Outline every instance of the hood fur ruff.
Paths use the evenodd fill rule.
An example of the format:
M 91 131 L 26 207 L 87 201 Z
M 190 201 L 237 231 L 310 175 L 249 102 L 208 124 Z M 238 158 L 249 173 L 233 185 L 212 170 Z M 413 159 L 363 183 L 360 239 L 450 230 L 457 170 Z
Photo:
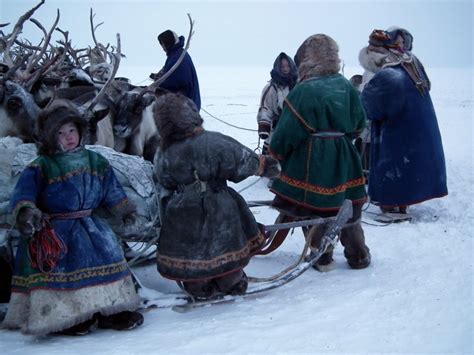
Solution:
M 386 67 L 398 65 L 402 63 L 410 63 L 414 61 L 414 56 L 410 51 L 402 52 L 396 52 L 391 50 L 384 47 L 375 46 L 369 45 L 370 46 L 363 47 L 359 53 L 359 63 L 364 69 L 373 73 L 377 73 Z
M 295 61 L 298 66 L 298 72 L 300 80 L 304 80 L 312 77 L 328 75 L 338 73 L 340 69 L 340 61 L 338 53 L 339 49 L 337 43 L 330 37 L 324 34 L 315 34 L 306 39 L 296 52 Z
M 202 125 L 203 121 L 196 106 L 192 100 L 181 94 L 168 92 L 157 96 L 154 108 L 154 117 L 161 139 L 161 149 L 165 150 L 174 143 L 185 139 L 199 133 L 203 130 Z
M 52 155 L 60 151 L 60 148 L 57 141 L 57 132 L 61 126 L 69 122 L 75 123 L 78 128 L 81 137 L 80 144 L 81 146 L 86 139 L 87 131 L 87 123 L 75 106 L 74 104 L 67 100 L 59 99 L 55 100 L 39 113 L 36 129 L 37 146 L 39 155 Z

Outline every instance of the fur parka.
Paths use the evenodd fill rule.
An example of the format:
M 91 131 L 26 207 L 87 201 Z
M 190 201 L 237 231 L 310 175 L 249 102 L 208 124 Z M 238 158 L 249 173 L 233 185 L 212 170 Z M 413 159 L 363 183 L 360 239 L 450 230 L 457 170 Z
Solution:
M 241 269 L 247 265 L 251 256 L 261 249 L 264 238 L 253 215 L 242 197 L 233 189 L 227 186 L 227 181 L 239 182 L 252 175 L 256 174 L 259 167 L 259 159 L 258 155 L 232 138 L 216 132 L 205 131 L 201 126 L 202 121 L 194 104 L 187 98 L 181 95 L 169 93 L 157 99 L 155 115 L 161 135 L 162 143 L 155 156 L 154 166 L 160 184 L 168 191 L 162 201 L 162 226 L 157 254 L 158 271 L 166 278 L 184 281 L 195 281 L 215 278 Z

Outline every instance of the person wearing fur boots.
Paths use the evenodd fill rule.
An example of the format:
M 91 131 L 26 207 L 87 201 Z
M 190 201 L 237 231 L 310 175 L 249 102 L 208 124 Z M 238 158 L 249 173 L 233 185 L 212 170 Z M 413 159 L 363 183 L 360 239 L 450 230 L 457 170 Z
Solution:
M 40 335 L 55 333 L 67 335 L 85 335 L 96 327 L 120 330 L 132 329 L 143 323 L 143 316 L 134 310 L 139 306 L 140 300 L 136 293 L 128 266 L 116 236 L 105 222 L 93 212 L 98 206 L 104 206 L 123 219 L 125 227 L 136 222 L 135 208 L 130 204 L 108 161 L 99 154 L 84 148 L 83 144 L 87 136 L 86 122 L 72 103 L 64 100 L 55 100 L 40 112 L 37 125 L 37 143 L 39 156 L 23 170 L 10 199 L 12 212 L 16 219 L 16 228 L 23 235 L 17 248 L 10 304 L 2 327 L 10 329 L 21 329 L 25 334 Z
M 361 50 L 359 57 L 362 65 L 375 74 L 365 85 L 361 97 L 367 116 L 371 123 L 371 141 L 369 187 L 368 192 L 372 202 L 380 207 L 383 212 L 406 213 L 407 206 L 447 195 L 447 182 L 444 152 L 436 115 L 430 95 L 431 83 L 420 60 L 411 52 L 413 37 L 407 30 L 394 27 L 389 30 L 374 30 L 369 38 L 369 45 Z
M 284 99 L 297 82 L 297 69 L 295 63 L 286 53 L 282 52 L 278 56 L 274 61 L 273 68 L 270 73 L 271 79 L 265 86 L 262 91 L 259 110 L 257 115 L 258 133 L 260 139 L 264 140 L 262 154 L 267 154 L 272 132 L 275 128 L 277 124 L 283 108 Z
M 330 37 L 324 34 L 316 34 L 306 39 L 296 52 L 295 61 L 298 67 L 299 82 L 286 98 L 284 108 L 277 127 L 270 143 L 270 153 L 281 162 L 282 172 L 274 181 L 271 190 L 275 195 L 272 205 L 280 211 L 281 222 L 288 222 L 298 218 L 308 218 L 312 216 L 328 217 L 336 215 L 345 199 L 351 200 L 353 204 L 353 217 L 341 232 L 341 242 L 344 247 L 344 254 L 350 267 L 357 269 L 364 268 L 370 264 L 371 258 L 360 222 L 362 206 L 366 199 L 365 183 L 359 155 L 351 141 L 358 136 L 365 126 L 365 115 L 358 93 L 348 80 L 339 73 L 340 68 L 339 49 L 337 43 Z M 318 248 L 327 225 L 318 225 L 311 228 L 311 248 Z M 333 261 L 333 250 L 328 250 L 314 266 L 321 271 L 331 268 Z
M 252 175 L 272 177 L 279 173 L 279 163 L 269 156 L 258 155 L 231 137 L 216 132 L 204 130 L 202 126 L 203 120 L 193 102 L 181 94 L 166 93 L 157 96 L 154 111 L 154 115 L 161 138 L 160 146 L 155 155 L 154 166 L 160 184 L 167 191 L 161 202 L 162 216 L 162 225 L 157 252 L 157 269 L 163 277 L 174 280 L 191 296 L 201 298 L 210 298 L 216 295 L 229 294 L 244 294 L 247 288 L 247 279 L 243 269 L 248 263 L 250 259 L 263 245 L 265 238 L 262 231 L 242 196 L 227 185 L 227 181 L 237 183 Z

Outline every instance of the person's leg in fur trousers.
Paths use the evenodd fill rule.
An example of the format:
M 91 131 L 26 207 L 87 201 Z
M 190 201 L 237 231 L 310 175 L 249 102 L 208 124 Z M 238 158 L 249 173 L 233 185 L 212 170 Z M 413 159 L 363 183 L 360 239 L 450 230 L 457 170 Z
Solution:
M 144 319 L 142 314 L 138 312 L 134 311 L 124 311 L 119 313 L 107 316 L 102 315 L 98 313 L 98 327 L 103 329 L 124 330 L 130 330 L 135 328 L 143 324 Z

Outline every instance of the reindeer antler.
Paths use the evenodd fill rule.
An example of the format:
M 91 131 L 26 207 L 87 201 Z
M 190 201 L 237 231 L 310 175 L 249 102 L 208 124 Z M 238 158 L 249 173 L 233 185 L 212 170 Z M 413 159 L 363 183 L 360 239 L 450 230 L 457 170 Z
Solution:
M 117 50 L 115 54 L 111 54 L 111 58 L 113 66 L 113 70 L 108 79 L 97 95 L 86 109 L 86 118 L 89 112 L 90 114 L 94 108 L 103 97 L 105 95 L 106 91 L 111 85 L 113 81 L 118 70 L 121 58 L 121 45 L 120 34 L 118 33 L 116 34 L 117 44 Z
M 9 67 L 13 66 L 15 64 L 10 54 L 10 49 L 12 45 L 21 31 L 26 20 L 30 18 L 33 14 L 40 6 L 44 4 L 45 0 L 41 0 L 39 4 L 34 7 L 21 16 L 15 25 L 13 30 L 11 34 L 7 36 L 5 42 L 4 59 L 6 63 Z

